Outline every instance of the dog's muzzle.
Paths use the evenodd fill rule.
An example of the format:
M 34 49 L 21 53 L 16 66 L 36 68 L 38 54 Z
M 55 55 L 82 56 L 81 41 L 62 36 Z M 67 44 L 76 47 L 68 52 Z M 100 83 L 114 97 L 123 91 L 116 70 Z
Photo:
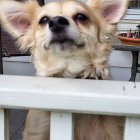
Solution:
M 56 47 L 60 46 L 58 47 L 63 49 L 62 50 L 73 47 L 74 46 L 80 48 L 78 47 L 82 47 L 85 45 L 82 43 L 79 44 L 75 38 L 73 38 L 73 36 L 69 34 L 69 30 L 68 29 L 70 25 L 69 21 L 65 17 L 59 16 L 57 16 L 53 18 L 49 21 L 49 28 L 52 34 L 52 37 L 50 43 L 49 47 L 50 46 L 54 47 L 58 46 Z
M 73 44 L 74 43 L 73 39 L 70 39 L 68 32 L 68 28 L 70 25 L 69 21 L 64 17 L 60 16 L 57 16 L 53 18 L 49 21 L 49 28 L 52 33 L 52 39 L 50 43 L 53 44 L 58 44 L 62 46 L 63 44 L 63 47 L 68 47 L 68 46 Z

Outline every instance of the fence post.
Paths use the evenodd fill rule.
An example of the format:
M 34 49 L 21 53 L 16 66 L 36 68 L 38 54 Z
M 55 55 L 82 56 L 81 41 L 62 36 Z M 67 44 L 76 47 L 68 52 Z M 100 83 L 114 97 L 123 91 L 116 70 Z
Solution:
M 52 112 L 51 115 L 51 127 L 50 136 L 50 140 L 73 140 L 73 132 L 72 117 L 72 113 L 66 113 Z
M 4 124 L 5 124 L 4 119 L 4 109 L 0 109 L 0 140 L 5 140 L 5 131 L 4 133 L 5 129 Z
M 127 117 L 126 119 L 125 128 L 124 140 L 140 140 L 140 118 Z

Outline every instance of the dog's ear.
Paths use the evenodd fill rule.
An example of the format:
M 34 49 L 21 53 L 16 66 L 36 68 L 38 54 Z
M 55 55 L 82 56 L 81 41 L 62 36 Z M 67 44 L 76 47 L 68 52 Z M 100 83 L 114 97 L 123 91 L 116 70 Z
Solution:
M 10 36 L 12 36 L 17 39 L 17 43 L 19 43 L 20 49 L 24 51 L 28 50 L 28 49 L 33 47 L 34 46 L 33 37 L 33 33 L 32 24 L 33 22 L 39 7 L 38 3 L 34 0 L 29 0 L 23 3 L 11 0 L 1 0 L 0 3 L 0 19 L 1 23 L 6 31 L 12 35 Z
M 114 24 L 118 23 L 120 19 L 121 19 L 125 12 L 128 6 L 128 0 L 88 0 L 87 2 L 88 6 L 89 6 L 94 9 L 100 10 L 100 12 L 105 19 L 109 24 Z
M 31 21 L 32 22 L 35 15 L 36 8 L 38 7 L 37 1 L 36 3 L 34 0 L 34 2 L 30 0 L 25 3 L 18 2 L 11 0 L 2 0 L 0 3 L 0 19 L 2 24 L 9 33 L 11 33 L 12 36 L 17 37 L 18 37 L 24 34 L 28 29 L 31 25 Z

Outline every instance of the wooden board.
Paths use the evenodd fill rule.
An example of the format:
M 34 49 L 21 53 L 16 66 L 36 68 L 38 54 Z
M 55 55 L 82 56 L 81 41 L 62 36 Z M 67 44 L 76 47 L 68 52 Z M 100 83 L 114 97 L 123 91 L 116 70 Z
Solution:
M 5 108 L 32 108 L 48 110 L 59 110 L 68 112 L 85 113 L 102 114 L 113 115 L 140 116 L 140 108 L 139 110 L 140 102 L 140 83 L 127 82 L 115 81 L 102 81 L 92 80 L 72 79 L 56 78 L 34 77 L 12 76 L 0 76 L 0 107 Z
M 133 117 L 135 118 L 128 117 L 126 120 L 125 130 L 124 139 L 125 140 L 139 140 L 140 138 L 140 118 Z
M 50 140 L 73 140 L 73 133 L 72 118 L 72 114 L 70 113 L 54 112 L 52 112 L 51 115 L 51 129 Z
M 4 109 L 0 109 L 0 140 L 5 140 L 5 134 L 4 129 L 5 131 L 4 118 Z

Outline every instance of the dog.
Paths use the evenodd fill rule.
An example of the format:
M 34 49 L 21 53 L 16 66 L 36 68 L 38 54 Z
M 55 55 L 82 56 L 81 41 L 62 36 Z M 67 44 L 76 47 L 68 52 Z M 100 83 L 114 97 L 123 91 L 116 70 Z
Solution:
M 128 6 L 128 0 L 89 0 L 85 3 L 77 0 L 67 0 L 56 2 L 52 2 L 40 7 L 36 1 L 30 0 L 23 3 L 11 0 L 5 1 L 6 0 L 1 0 L 0 5 L 0 17 L 1 23 L 7 32 L 9 32 L 17 41 L 22 51 L 30 50 L 35 68 L 38 76 L 48 77 L 52 76 L 55 77 L 99 79 L 104 80 L 110 80 L 110 74 L 108 66 L 108 61 L 111 50 L 111 44 L 109 39 L 115 32 L 117 24 L 124 14 Z M 105 116 L 97 115 L 73 114 L 74 126 L 74 140 L 123 140 L 124 118 L 122 117 Z M 27 117 L 23 138 L 25 140 L 50 140 L 50 112 L 38 110 L 30 110 Z

